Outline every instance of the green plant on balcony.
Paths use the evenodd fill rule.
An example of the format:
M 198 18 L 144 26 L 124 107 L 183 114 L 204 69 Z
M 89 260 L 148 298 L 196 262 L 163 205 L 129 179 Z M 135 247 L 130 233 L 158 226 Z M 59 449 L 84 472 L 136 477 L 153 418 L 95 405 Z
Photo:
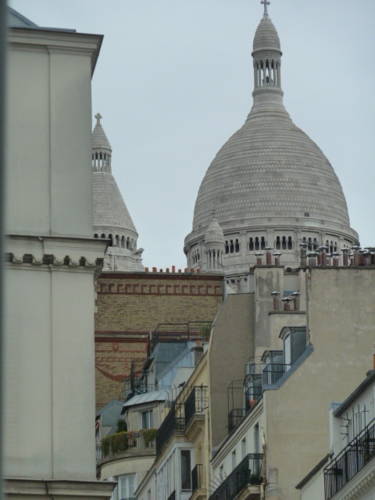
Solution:
M 114 455 L 122 451 L 126 451 L 128 447 L 129 433 L 127 432 L 120 432 L 107 436 L 102 439 L 102 450 L 103 456 L 107 456 L 111 454 Z
M 157 432 L 157 429 L 156 429 L 150 428 L 152 429 L 146 429 L 142 430 L 142 433 L 144 441 L 146 447 L 149 446 L 150 443 L 155 440 Z
M 125 421 L 126 420 L 119 419 L 117 422 L 117 433 L 127 431 L 127 425 Z

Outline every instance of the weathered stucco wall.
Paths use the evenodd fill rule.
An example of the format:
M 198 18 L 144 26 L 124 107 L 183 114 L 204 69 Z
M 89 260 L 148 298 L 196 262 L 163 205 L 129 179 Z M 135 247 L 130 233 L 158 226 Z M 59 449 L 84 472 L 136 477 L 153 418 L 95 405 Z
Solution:
M 217 316 L 211 337 L 208 355 L 209 359 L 210 394 L 211 436 L 213 447 L 218 445 L 228 432 L 228 411 L 227 388 L 231 381 L 244 379 L 244 369 L 246 362 L 254 355 L 254 294 L 240 294 L 227 296 Z
M 284 383 L 278 390 L 264 392 L 264 404 L 266 408 L 267 426 L 267 467 L 278 469 L 279 489 L 267 497 L 285 500 L 295 500 L 299 498 L 299 493 L 294 487 L 327 452 L 329 445 L 328 411 L 332 401 L 341 402 L 358 385 L 372 366 L 373 345 L 375 336 L 375 268 L 327 269 L 318 268 L 312 270 L 307 284 L 308 300 L 308 325 L 314 350 L 304 362 Z

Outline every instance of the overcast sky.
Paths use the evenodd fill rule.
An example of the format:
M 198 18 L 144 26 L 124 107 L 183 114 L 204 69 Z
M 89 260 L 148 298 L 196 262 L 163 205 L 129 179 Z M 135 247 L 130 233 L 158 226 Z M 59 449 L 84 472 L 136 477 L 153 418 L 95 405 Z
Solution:
M 220 147 L 243 123 L 251 106 L 252 79 L 251 46 L 256 27 L 264 10 L 258 0 L 11 0 L 10 5 L 39 25 L 76 29 L 83 32 L 104 34 L 104 41 L 93 79 L 93 115 L 99 110 L 103 116 L 103 125 L 113 148 L 113 171 L 139 234 L 139 246 L 144 248 L 144 265 L 166 267 L 173 264 L 184 267 L 183 240 L 191 228 L 194 205 L 199 185 L 207 168 Z M 269 11 L 280 36 L 284 55 L 282 71 L 286 107 L 295 123 L 317 142 L 332 164 L 341 181 L 348 204 L 352 227 L 358 231 L 363 245 L 375 245 L 375 62 L 375 0 L 272 0 Z

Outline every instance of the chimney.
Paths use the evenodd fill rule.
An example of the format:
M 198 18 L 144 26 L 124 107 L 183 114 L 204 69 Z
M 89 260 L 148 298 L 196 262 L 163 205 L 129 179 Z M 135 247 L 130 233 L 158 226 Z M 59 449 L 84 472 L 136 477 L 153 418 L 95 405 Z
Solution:
M 307 244 L 304 242 L 300 244 L 300 267 L 302 268 L 306 268 L 307 266 Z
M 275 259 L 275 266 L 281 267 L 280 266 L 280 262 L 281 252 L 274 252 L 273 255 Z
M 259 252 L 255 254 L 256 256 L 256 265 L 258 266 L 262 266 L 262 259 L 263 253 Z
M 300 309 L 300 292 L 296 291 L 292 293 L 292 297 L 294 305 L 294 311 L 299 311 Z
M 272 264 L 272 248 L 268 247 L 264 250 L 266 250 L 266 264 L 267 266 L 271 266 Z
M 309 252 L 307 255 L 308 259 L 308 263 L 309 267 L 316 267 L 317 265 L 317 260 L 318 256 L 317 252 Z
M 353 255 L 353 266 L 359 266 L 360 262 L 360 256 L 359 251 L 360 247 L 356 245 L 352 247 Z
M 284 304 L 284 311 L 289 312 L 290 310 L 290 303 L 292 299 L 290 297 L 286 297 L 282 299 L 281 299 Z
M 339 253 L 336 252 L 332 254 L 333 259 L 332 261 L 332 265 L 335 267 L 339 267 L 339 257 L 340 257 Z
M 342 248 L 343 258 L 343 265 L 344 267 L 348 267 L 350 262 L 349 257 L 349 249 L 345 248 L 343 250 Z
M 280 309 L 280 292 L 276 291 L 273 291 L 271 294 L 273 298 L 273 310 L 275 311 L 279 311 Z
M 322 266 L 320 267 L 325 267 L 327 263 L 326 257 L 327 247 L 323 246 L 322 246 L 317 250 L 319 250 L 318 265 Z

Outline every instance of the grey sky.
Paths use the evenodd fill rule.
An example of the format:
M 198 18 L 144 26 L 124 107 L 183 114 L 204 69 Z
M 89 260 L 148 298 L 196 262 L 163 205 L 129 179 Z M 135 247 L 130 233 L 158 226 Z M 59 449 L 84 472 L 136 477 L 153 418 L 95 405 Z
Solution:
M 10 5 L 36 23 L 45 26 L 75 28 L 79 31 L 105 34 L 104 42 L 93 79 L 93 111 L 103 114 L 103 125 L 113 148 L 113 171 L 140 236 L 138 245 L 144 248 L 144 265 L 165 267 L 175 265 L 185 267 L 185 258 L 182 250 L 184 237 L 191 229 L 194 204 L 199 185 L 207 168 L 220 147 L 242 125 L 251 106 L 252 76 L 251 43 L 263 9 L 259 0 L 13 0 Z M 341 181 L 348 204 L 352 227 L 358 231 L 363 246 L 375 245 L 375 123 L 375 72 L 374 61 L 375 39 L 375 0 L 272 0 L 269 13 L 280 35 L 284 55 L 282 73 L 286 107 L 292 118 L 321 148 L 333 165 Z

